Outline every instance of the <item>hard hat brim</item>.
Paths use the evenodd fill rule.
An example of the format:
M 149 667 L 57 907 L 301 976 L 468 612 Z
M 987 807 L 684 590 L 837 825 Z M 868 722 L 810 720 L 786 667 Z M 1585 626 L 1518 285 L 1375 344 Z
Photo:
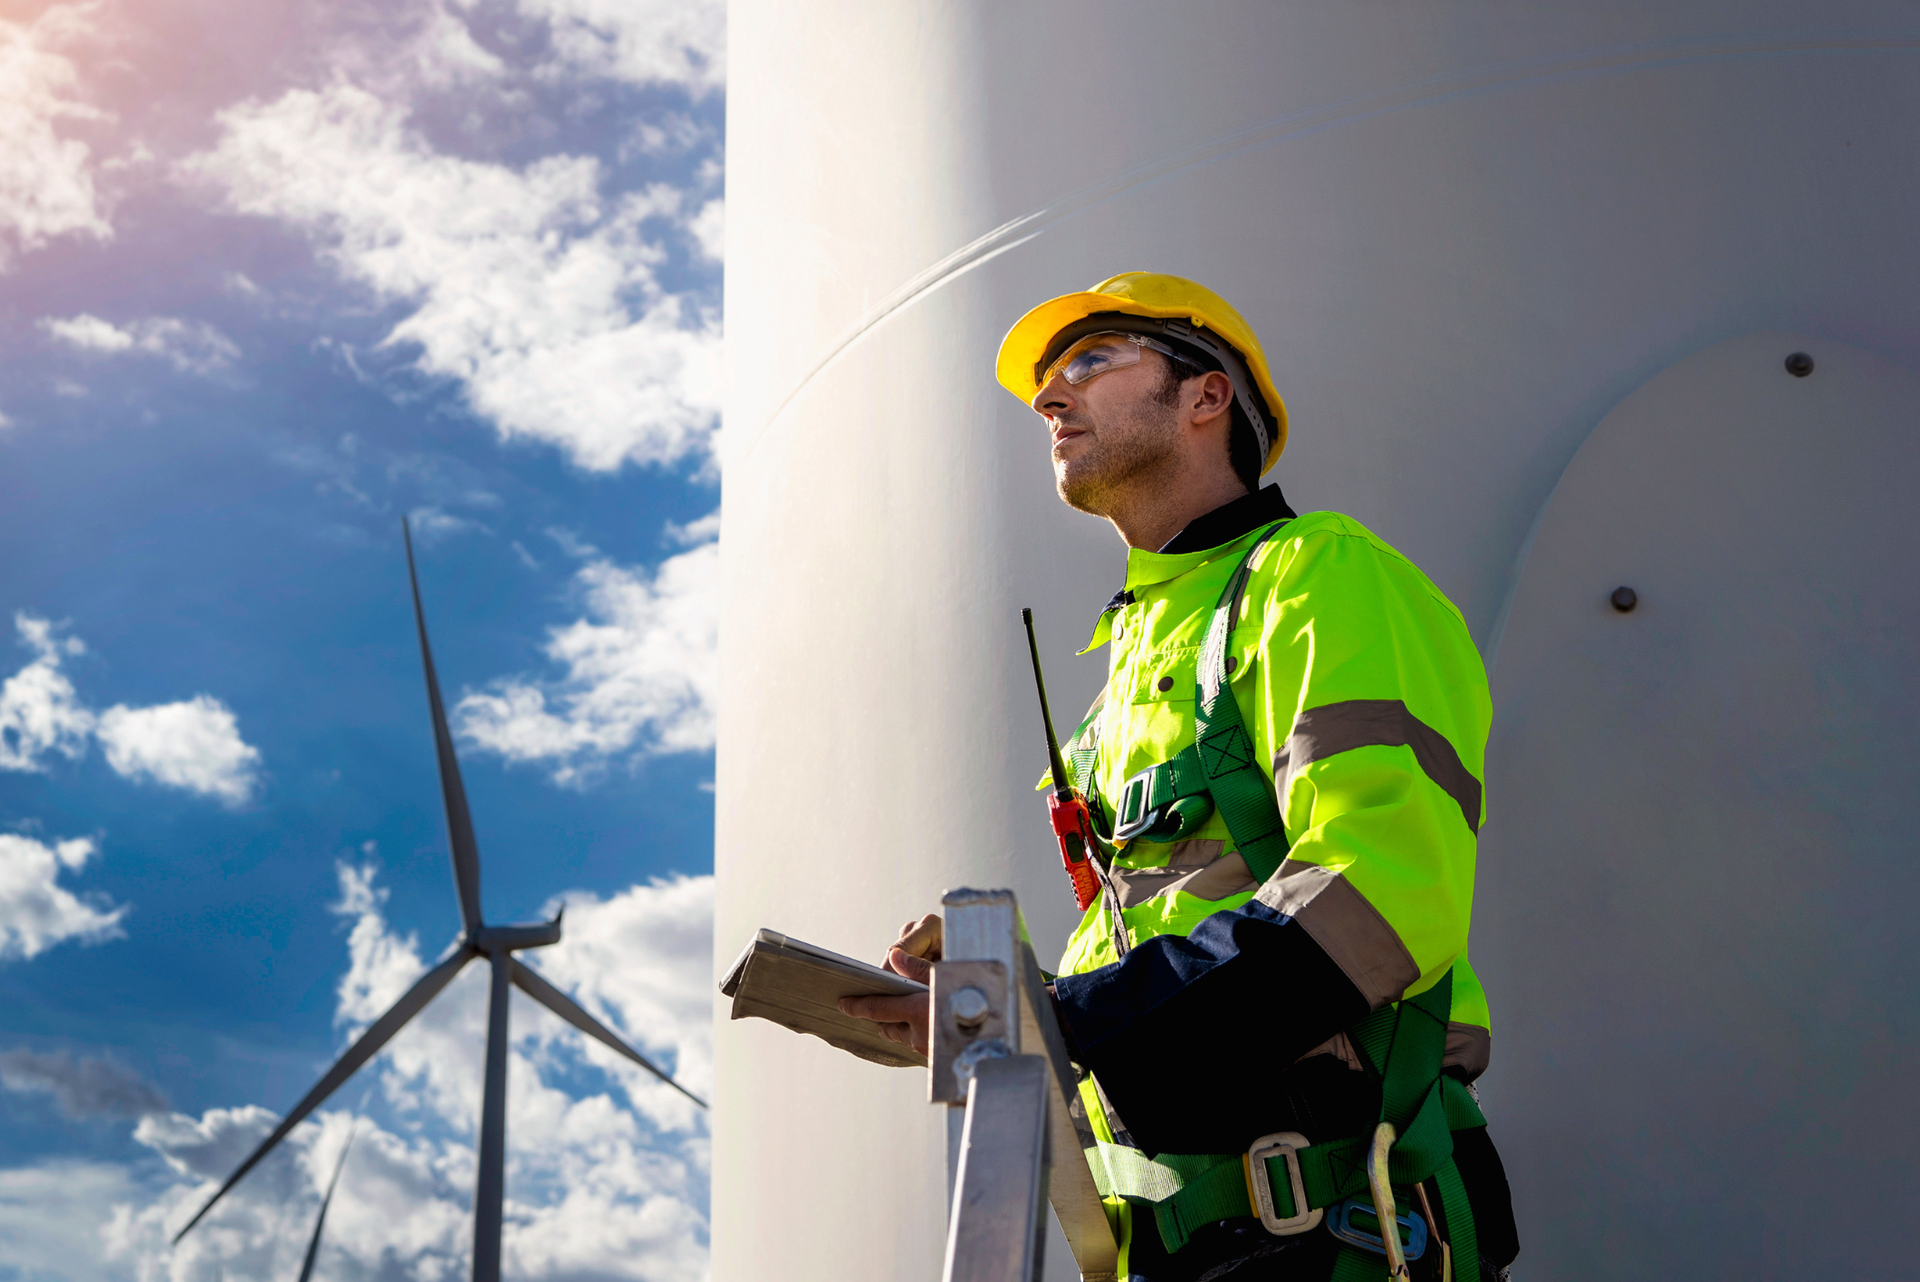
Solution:
M 1118 312 L 1155 318 L 1184 320 L 1202 328 L 1208 327 L 1207 317 L 1194 315 L 1191 307 L 1164 307 L 1104 292 L 1084 291 L 1060 296 L 1039 304 L 1016 321 L 1003 340 L 996 361 L 996 377 L 1003 387 L 1028 405 L 1039 390 L 1034 369 L 1059 331 L 1098 312 Z M 1211 332 L 1234 348 L 1245 363 L 1272 417 L 1273 439 L 1261 468 L 1262 475 L 1278 460 L 1287 442 L 1288 422 L 1285 404 L 1275 388 L 1263 354 L 1255 344 L 1235 342 L 1233 337 L 1214 327 Z

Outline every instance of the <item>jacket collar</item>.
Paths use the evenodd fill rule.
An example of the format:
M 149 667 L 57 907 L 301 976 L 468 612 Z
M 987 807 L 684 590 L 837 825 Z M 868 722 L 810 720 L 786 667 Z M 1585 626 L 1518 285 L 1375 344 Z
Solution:
M 1244 495 L 1194 519 L 1157 552 L 1129 548 L 1125 584 L 1105 606 L 1085 653 L 1110 639 L 1111 612 L 1135 601 L 1135 589 L 1171 580 L 1212 559 L 1211 553 L 1274 521 L 1295 519 L 1297 514 L 1286 501 L 1278 485 L 1270 485 Z
M 1208 550 L 1225 544 L 1254 529 L 1277 520 L 1292 519 L 1298 515 L 1287 503 L 1276 483 L 1248 493 L 1196 518 L 1158 551 L 1160 555 L 1176 554 Z

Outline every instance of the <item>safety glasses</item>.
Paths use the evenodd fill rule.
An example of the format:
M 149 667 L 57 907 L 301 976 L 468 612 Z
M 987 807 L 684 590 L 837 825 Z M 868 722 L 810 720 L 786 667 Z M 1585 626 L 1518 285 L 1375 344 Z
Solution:
M 1076 343 L 1049 366 L 1039 384 L 1043 388 L 1057 372 L 1072 386 L 1078 386 L 1105 372 L 1139 363 L 1142 358 L 1142 349 L 1150 348 L 1199 373 L 1208 372 L 1198 363 L 1165 344 L 1143 335 L 1113 332 L 1090 335 Z

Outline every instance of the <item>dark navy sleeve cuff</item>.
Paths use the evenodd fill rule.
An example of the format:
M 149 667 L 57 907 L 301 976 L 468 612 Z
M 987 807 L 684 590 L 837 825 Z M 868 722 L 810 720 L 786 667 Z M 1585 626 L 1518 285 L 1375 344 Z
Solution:
M 1120 963 L 1053 981 L 1058 1014 L 1080 1063 L 1092 1070 L 1133 1136 L 1150 1151 L 1203 1152 L 1230 1149 L 1248 1114 L 1244 1099 L 1288 1069 L 1302 1054 L 1360 1020 L 1370 1009 L 1361 993 L 1297 921 L 1258 902 L 1209 916 L 1188 936 L 1161 935 L 1142 941 Z

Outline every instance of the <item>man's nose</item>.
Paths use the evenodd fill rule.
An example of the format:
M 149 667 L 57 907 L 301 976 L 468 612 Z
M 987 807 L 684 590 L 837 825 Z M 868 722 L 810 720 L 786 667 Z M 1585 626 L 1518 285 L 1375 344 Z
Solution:
M 1036 393 L 1030 402 L 1031 407 L 1043 416 L 1054 417 L 1070 412 L 1077 406 L 1077 400 L 1071 388 L 1062 375 L 1056 373 Z

